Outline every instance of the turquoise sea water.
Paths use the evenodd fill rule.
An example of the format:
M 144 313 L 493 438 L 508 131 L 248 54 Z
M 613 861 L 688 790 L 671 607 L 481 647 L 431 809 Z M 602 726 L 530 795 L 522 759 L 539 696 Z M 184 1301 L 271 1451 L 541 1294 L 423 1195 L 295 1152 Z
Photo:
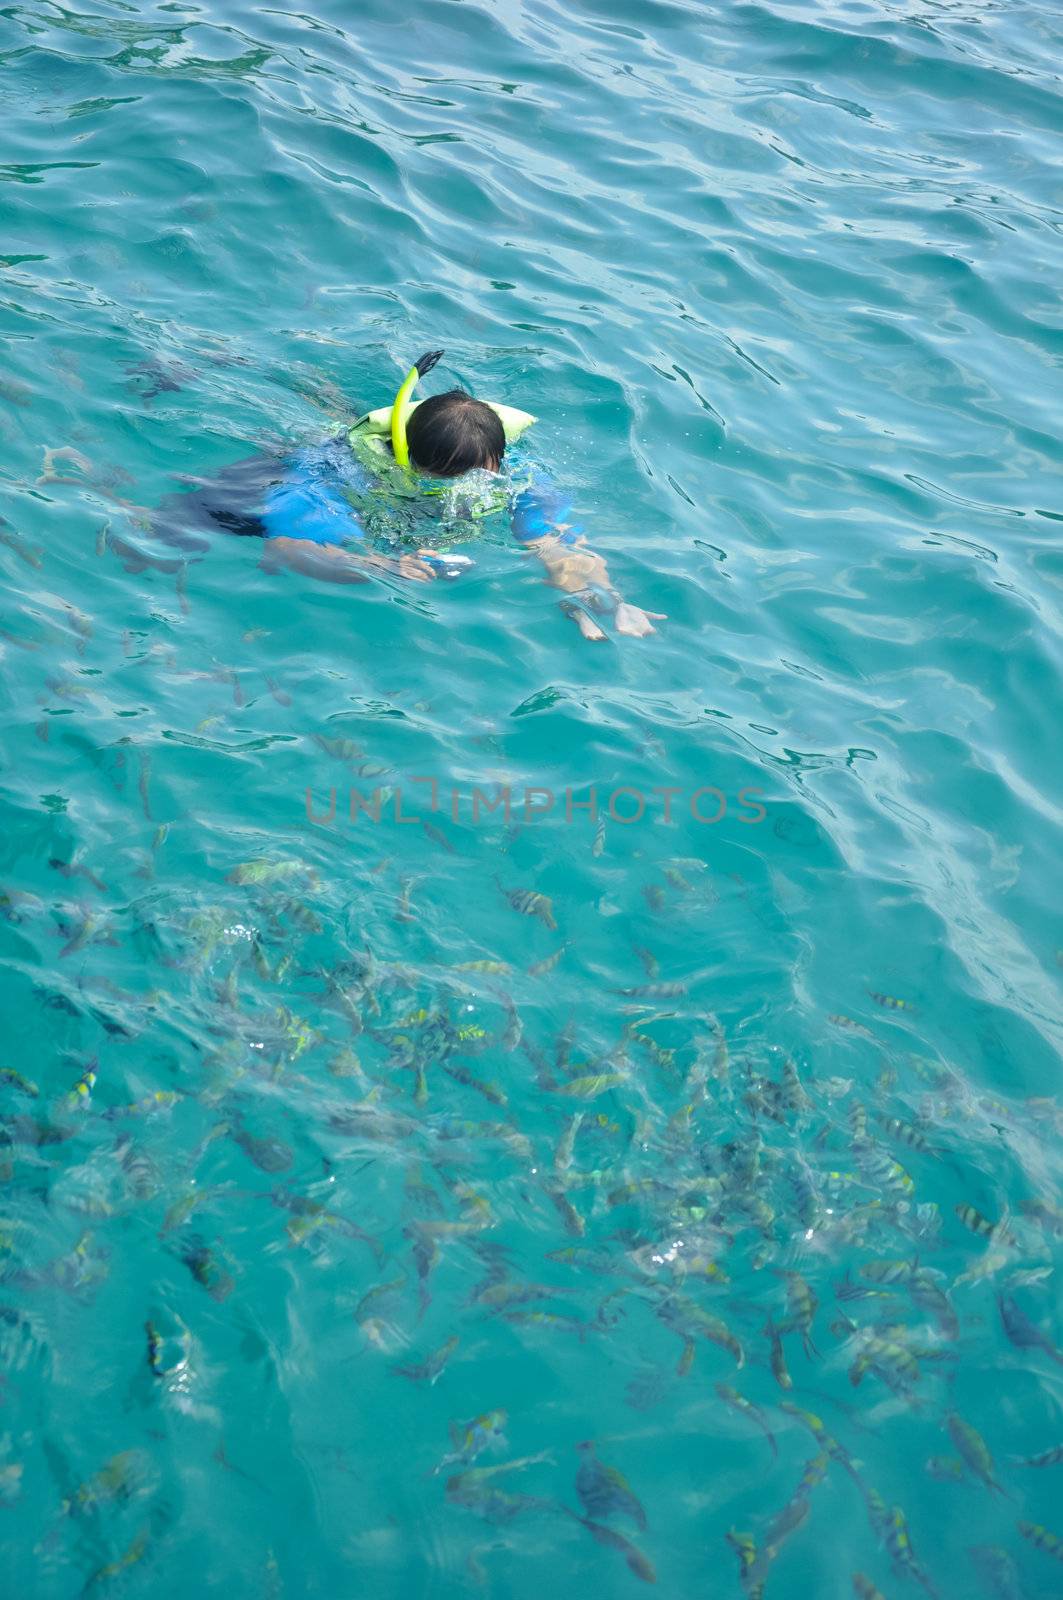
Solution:
M 1060 1330 L 1059 534 L 1060 12 L 1051 4 L 932 0 L 751 4 L 416 1 L 412 8 L 172 4 L 15 4 L 2 8 L 0 885 L 0 1544 L 10 1595 L 454 1597 L 600 1594 L 850 1596 L 857 1571 L 886 1596 L 1042 1597 L 1063 1591 L 1048 1532 L 1063 1540 L 1062 1467 L 1017 1464 L 1063 1442 Z M 200 561 L 153 544 L 149 513 L 175 487 L 266 449 L 310 443 L 390 394 L 413 357 L 440 344 L 448 354 L 426 389 L 457 382 L 538 413 L 534 450 L 568 486 L 624 594 L 668 618 L 649 639 L 585 643 L 520 552 L 489 539 L 460 583 L 339 588 L 261 571 L 256 541 L 220 538 Z M 349 809 L 351 789 L 383 802 L 379 823 Z M 512 805 L 473 816 L 474 789 Z

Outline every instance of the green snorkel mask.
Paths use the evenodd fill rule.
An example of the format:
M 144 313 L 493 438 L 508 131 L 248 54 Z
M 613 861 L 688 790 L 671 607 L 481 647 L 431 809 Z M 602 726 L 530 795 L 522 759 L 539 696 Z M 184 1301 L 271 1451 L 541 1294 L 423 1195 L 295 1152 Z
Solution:
M 443 349 L 424 354 L 410 369 L 396 395 L 391 409 L 390 430 L 394 460 L 402 467 L 409 468 L 410 460 L 406 429 L 409 414 L 412 409 L 411 397 L 417 382 L 435 366 L 444 354 Z

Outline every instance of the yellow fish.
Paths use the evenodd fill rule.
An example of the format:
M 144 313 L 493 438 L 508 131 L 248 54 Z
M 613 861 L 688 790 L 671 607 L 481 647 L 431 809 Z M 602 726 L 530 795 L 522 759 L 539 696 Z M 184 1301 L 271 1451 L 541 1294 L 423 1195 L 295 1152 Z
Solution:
M 615 1088 L 627 1081 L 625 1074 L 607 1073 L 577 1077 L 557 1086 L 555 1092 L 570 1098 L 592 1099 L 603 1093 Z

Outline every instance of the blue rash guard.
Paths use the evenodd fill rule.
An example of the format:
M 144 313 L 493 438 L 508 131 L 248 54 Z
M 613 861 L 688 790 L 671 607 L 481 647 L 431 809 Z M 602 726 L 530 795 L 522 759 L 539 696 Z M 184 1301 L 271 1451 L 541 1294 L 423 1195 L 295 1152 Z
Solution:
M 267 538 L 282 537 L 304 540 L 324 545 L 341 545 L 351 540 L 364 539 L 365 532 L 344 492 L 348 488 L 363 493 L 371 487 L 368 475 L 342 440 L 333 440 L 300 451 L 288 459 L 284 477 L 265 494 L 259 516 Z
M 336 439 L 301 450 L 286 460 L 284 477 L 266 491 L 258 516 L 266 538 L 284 537 L 326 545 L 341 545 L 366 538 L 366 533 L 345 491 L 364 494 L 372 488 L 371 476 L 343 439 Z M 535 470 L 530 483 L 508 497 L 512 531 L 519 543 L 528 543 L 554 532 L 562 524 L 566 530 L 556 535 L 563 543 L 572 544 L 581 536 L 582 529 L 572 522 L 572 500 L 553 486 L 541 471 Z

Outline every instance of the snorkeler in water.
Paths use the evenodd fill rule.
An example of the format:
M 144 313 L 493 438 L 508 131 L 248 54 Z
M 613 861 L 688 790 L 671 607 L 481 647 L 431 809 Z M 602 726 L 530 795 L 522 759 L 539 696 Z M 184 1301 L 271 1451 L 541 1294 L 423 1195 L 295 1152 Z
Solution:
M 410 398 L 418 380 L 435 366 L 443 352 L 428 352 L 411 368 L 392 405 L 360 417 L 343 436 L 298 451 L 277 463 L 269 484 L 246 482 L 258 504 L 233 504 L 241 473 L 234 468 L 221 499 L 216 491 L 198 494 L 199 507 L 213 522 L 235 532 L 268 540 L 267 563 L 272 568 L 286 567 L 333 582 L 359 583 L 377 571 L 416 581 L 456 578 L 474 562 L 454 546 L 473 541 L 490 517 L 504 513 L 519 544 L 542 563 L 548 583 L 563 593 L 562 608 L 588 640 L 606 638 L 598 619 L 611 617 L 616 633 L 637 637 L 651 633 L 661 616 L 626 603 L 613 585 L 604 559 L 588 547 L 568 501 L 536 468 L 504 463 L 507 448 L 537 419 L 515 408 L 481 402 L 458 388 L 415 403 Z

